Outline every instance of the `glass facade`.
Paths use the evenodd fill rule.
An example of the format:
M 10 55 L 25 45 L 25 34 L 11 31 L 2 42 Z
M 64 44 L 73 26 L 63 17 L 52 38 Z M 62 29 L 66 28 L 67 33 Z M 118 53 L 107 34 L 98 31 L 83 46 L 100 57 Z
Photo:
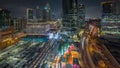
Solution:
M 102 24 L 101 22 L 102 31 L 103 33 L 112 34 L 120 34 L 120 15 L 109 15 L 111 16 L 106 16 L 102 18 Z
M 86 24 L 85 21 L 85 6 L 83 4 L 79 4 L 78 7 L 78 17 L 79 27 L 80 29 L 84 29 Z
M 118 0 L 118 2 L 116 1 L 109 1 L 107 2 L 103 2 L 102 5 L 102 11 L 103 9 L 102 14 L 102 18 L 101 29 L 104 34 L 109 34 L 116 35 L 120 35 L 120 13 L 118 13 L 119 7 L 118 9 L 119 5 L 118 3 L 120 3 Z
M 5 28 L 9 26 L 12 26 L 11 19 L 11 12 L 8 10 L 4 9 L 0 9 L 0 28 Z
M 63 19 L 62 28 L 62 32 L 66 32 L 71 35 L 76 33 L 78 29 L 79 25 L 78 20 L 78 13 L 77 0 L 63 0 Z

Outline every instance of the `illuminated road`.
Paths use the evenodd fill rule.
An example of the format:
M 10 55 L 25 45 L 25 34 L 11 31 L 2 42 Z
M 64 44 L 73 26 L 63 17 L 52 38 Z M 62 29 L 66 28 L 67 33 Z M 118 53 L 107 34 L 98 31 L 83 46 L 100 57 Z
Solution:
M 69 46 L 66 50 L 63 55 L 58 55 L 55 63 L 55 65 L 56 63 L 55 68 L 83 68 L 83 66 L 84 66 L 82 61 L 81 54 L 78 48 L 73 45 Z
M 85 50 L 84 54 L 85 52 L 84 56 L 85 55 L 88 57 L 83 58 L 87 60 L 87 59 L 90 61 L 86 62 L 88 61 L 83 61 L 86 63 L 88 64 L 86 65 L 91 66 L 88 68 L 119 68 L 118 64 L 117 64 L 115 59 L 113 57 L 109 52 L 108 50 L 99 39 L 96 38 L 92 39 L 90 37 L 86 37 L 85 42 L 86 46 L 85 44 Z
M 43 43 L 31 43 L 31 41 L 27 41 L 25 42 L 21 41 L 16 44 L 10 47 L 9 47 L 2 51 L 0 51 L 0 66 L 2 67 L 6 67 L 7 64 L 7 67 L 12 67 L 17 68 L 22 67 L 27 60 L 35 54 L 37 54 L 35 52 L 37 51 L 33 49 L 35 49 L 40 45 Z
M 104 45 L 101 40 L 101 39 L 96 38 L 92 38 L 89 36 L 85 36 L 87 37 L 83 37 L 82 42 L 81 44 L 77 44 L 81 46 L 77 46 L 74 44 L 66 42 L 64 42 L 59 45 L 61 43 L 57 41 L 58 40 L 53 39 L 43 43 L 34 43 L 30 41 L 25 42 L 21 43 L 19 43 L 19 45 L 12 46 L 2 51 L 0 51 L 0 60 L 1 60 L 0 64 L 2 64 L 6 62 L 8 63 L 15 68 L 48 68 L 81 68 L 119 68 L 117 63 L 116 62 L 116 61 L 105 46 Z M 59 50 L 59 46 L 61 46 L 61 50 Z M 4 59 L 6 60 L 3 60 Z
M 32 62 L 28 64 L 26 64 L 28 65 L 24 67 L 26 68 L 34 68 L 39 67 L 39 65 L 44 58 L 45 60 L 45 56 L 49 51 L 52 46 L 54 41 L 52 40 L 48 41 L 50 42 L 45 43 L 41 51 L 37 57 L 38 58 L 34 58 Z

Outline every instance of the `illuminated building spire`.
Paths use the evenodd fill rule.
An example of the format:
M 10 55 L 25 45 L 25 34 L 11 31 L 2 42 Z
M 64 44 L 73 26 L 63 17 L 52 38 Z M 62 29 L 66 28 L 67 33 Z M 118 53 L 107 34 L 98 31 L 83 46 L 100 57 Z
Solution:
M 47 0 L 43 11 L 43 20 L 45 21 L 49 21 L 50 19 L 50 14 L 51 16 L 50 11 L 50 6 L 48 0 Z

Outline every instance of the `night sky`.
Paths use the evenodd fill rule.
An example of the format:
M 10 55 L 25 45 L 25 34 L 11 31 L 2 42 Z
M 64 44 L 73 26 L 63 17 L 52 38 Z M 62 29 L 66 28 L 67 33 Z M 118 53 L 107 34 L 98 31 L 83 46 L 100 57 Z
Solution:
M 0 8 L 5 8 L 11 11 L 13 16 L 18 17 L 24 16 L 25 14 L 25 9 L 28 8 L 36 8 L 34 7 L 39 6 L 41 10 L 42 11 L 47 1 L 45 0 L 0 0 Z M 83 3 L 85 5 L 86 9 L 86 18 L 88 18 L 97 17 L 97 18 L 101 16 L 101 7 L 100 3 L 103 1 L 108 1 L 106 0 L 77 0 L 80 2 L 78 3 Z M 52 12 L 56 13 L 60 17 L 62 13 L 62 0 L 48 0 L 51 7 Z

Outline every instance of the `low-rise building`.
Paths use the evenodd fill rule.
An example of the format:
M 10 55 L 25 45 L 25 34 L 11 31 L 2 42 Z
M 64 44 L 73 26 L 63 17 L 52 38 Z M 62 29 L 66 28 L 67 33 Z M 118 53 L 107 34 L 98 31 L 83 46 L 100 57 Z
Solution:
M 49 30 L 50 29 L 50 25 L 46 23 L 28 23 L 26 27 L 26 31 L 25 31 L 27 35 L 47 35 L 47 33 Z
M 12 27 L 8 27 L 8 28 L 1 29 L 0 32 L 0 50 L 5 48 L 9 46 L 10 45 L 14 44 L 15 40 L 14 42 L 13 35 L 13 28 Z
M 13 19 L 13 23 L 15 32 L 23 32 L 24 31 L 26 27 L 27 21 L 25 18 L 15 18 L 17 19 Z

